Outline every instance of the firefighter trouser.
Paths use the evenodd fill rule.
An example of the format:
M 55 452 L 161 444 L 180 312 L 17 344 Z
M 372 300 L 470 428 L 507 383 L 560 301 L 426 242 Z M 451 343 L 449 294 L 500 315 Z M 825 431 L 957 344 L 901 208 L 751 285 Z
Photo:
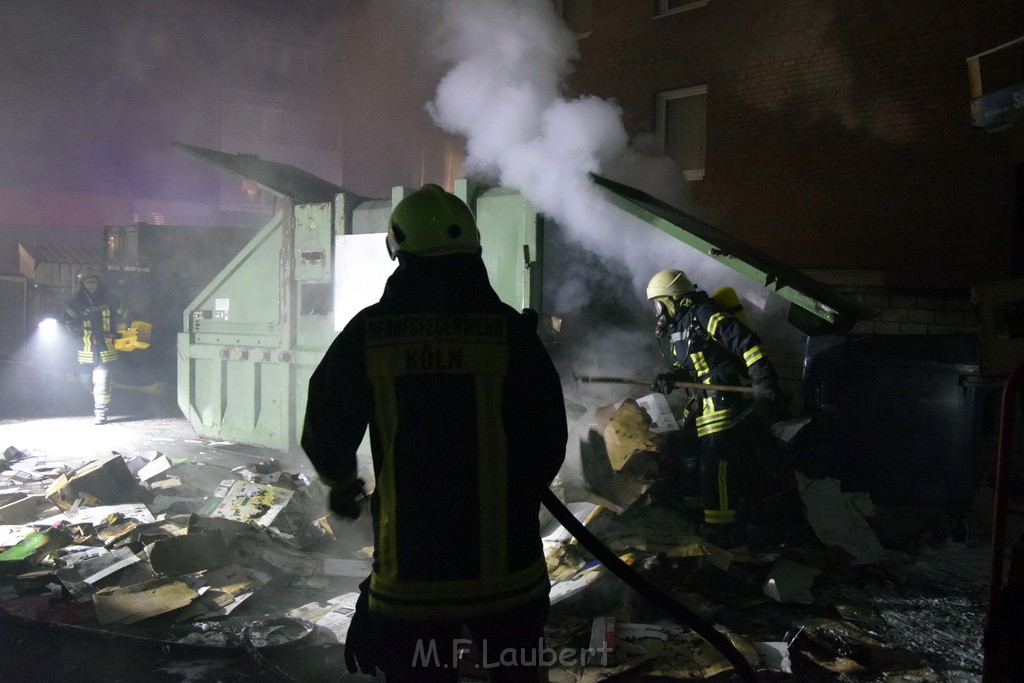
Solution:
M 82 380 L 87 387 L 91 387 L 94 401 L 94 415 L 98 418 L 106 418 L 111 396 L 110 364 L 98 363 L 90 366 L 86 365 L 81 366 Z
M 706 524 L 729 524 L 737 521 L 737 508 L 741 498 L 746 495 L 744 468 L 748 466 L 751 458 L 752 446 L 748 429 L 748 420 L 740 418 L 736 423 L 720 430 L 699 436 L 701 460 L 701 489 L 704 507 L 704 520 Z

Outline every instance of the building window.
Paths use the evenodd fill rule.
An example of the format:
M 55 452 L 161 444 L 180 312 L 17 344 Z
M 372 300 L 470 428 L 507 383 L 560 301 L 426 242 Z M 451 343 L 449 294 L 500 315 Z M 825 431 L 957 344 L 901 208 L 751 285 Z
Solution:
M 658 0 L 658 12 L 656 16 L 664 16 L 707 6 L 710 0 Z
M 555 0 L 556 11 L 577 38 L 587 37 L 592 31 L 592 0 Z
M 703 180 L 705 167 L 707 103 L 707 85 L 692 87 L 662 92 L 657 94 L 657 130 L 663 153 L 673 159 L 678 165 L 688 181 Z

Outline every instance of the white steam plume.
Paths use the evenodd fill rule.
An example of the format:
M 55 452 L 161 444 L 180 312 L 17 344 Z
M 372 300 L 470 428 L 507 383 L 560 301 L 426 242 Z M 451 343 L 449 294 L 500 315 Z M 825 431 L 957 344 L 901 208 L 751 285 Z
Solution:
M 669 198 L 657 190 L 672 185 L 683 188 L 682 176 L 665 158 L 643 153 L 629 139 L 622 122 L 621 109 L 615 102 L 591 96 L 568 99 L 563 94 L 563 84 L 577 56 L 574 36 L 555 13 L 551 0 L 419 0 L 418 6 L 430 8 L 436 31 L 433 48 L 449 68 L 427 109 L 441 129 L 466 138 L 466 174 L 520 190 L 540 212 L 556 220 L 572 238 L 605 262 L 629 273 L 637 306 L 644 306 L 644 287 L 652 274 L 665 267 L 682 267 L 701 288 L 712 291 L 725 284 L 734 287 L 742 299 L 766 301 L 769 293 L 755 291 L 748 299 L 743 292 L 755 290 L 751 283 L 728 268 L 703 257 L 678 240 L 610 205 L 588 175 L 612 168 L 630 176 L 615 178 L 681 206 L 681 196 Z M 559 305 L 558 316 L 586 309 L 608 292 L 592 280 L 566 281 L 545 297 Z M 621 348 L 656 349 L 651 329 L 627 327 L 622 334 L 637 334 L 632 346 L 623 340 Z M 747 311 L 755 325 L 766 304 Z M 594 344 L 604 344 L 612 330 L 603 330 Z M 643 375 L 653 372 L 649 363 L 635 370 Z
M 650 275 L 664 267 L 683 265 L 673 256 L 684 252 L 684 246 L 610 205 L 588 176 L 614 165 L 638 177 L 644 174 L 642 189 L 655 193 L 650 186 L 675 173 L 676 187 L 682 187 L 681 175 L 662 157 L 657 159 L 631 148 L 617 103 L 590 95 L 568 100 L 563 94 L 563 83 L 577 56 L 574 36 L 556 15 L 551 0 L 436 0 L 426 3 L 435 10 L 436 32 L 434 48 L 440 58 L 452 66 L 439 84 L 428 110 L 440 128 L 466 138 L 466 173 L 520 190 L 541 212 L 553 218 L 589 250 L 632 271 L 638 296 Z M 589 303 L 585 298 L 573 297 L 579 308 Z M 569 300 L 556 294 L 554 300 Z
M 604 204 L 588 175 L 624 152 L 629 141 L 621 122 L 621 110 L 615 103 L 592 96 L 569 100 L 561 96 L 561 84 L 577 54 L 573 35 L 555 14 L 552 3 L 547 0 L 441 0 L 441 26 L 437 46 L 443 58 L 455 64 L 439 83 L 434 101 L 427 106 L 437 124 L 449 132 L 464 136 L 467 142 L 466 173 L 484 176 L 523 192 L 538 209 L 571 229 L 593 221 L 595 208 Z

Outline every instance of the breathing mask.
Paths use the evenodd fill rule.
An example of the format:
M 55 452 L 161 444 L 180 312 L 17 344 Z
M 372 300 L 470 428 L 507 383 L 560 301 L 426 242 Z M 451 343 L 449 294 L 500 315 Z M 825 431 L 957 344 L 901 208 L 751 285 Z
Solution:
M 672 324 L 669 317 L 669 312 L 665 302 L 654 300 L 656 318 L 655 333 L 656 337 L 661 338 L 668 336 L 671 332 Z

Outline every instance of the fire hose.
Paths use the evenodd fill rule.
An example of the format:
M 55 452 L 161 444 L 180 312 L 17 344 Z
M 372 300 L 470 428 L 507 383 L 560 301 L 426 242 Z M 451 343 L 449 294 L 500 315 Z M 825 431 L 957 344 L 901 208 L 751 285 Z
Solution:
M 722 391 L 738 393 L 753 393 L 752 387 L 681 381 L 674 381 L 672 385 L 676 388 L 682 388 L 699 389 L 707 391 Z M 576 376 L 575 381 L 585 383 L 607 383 L 634 384 L 646 386 L 650 386 L 650 382 L 637 379 L 620 377 L 594 376 Z
M 605 567 L 644 598 L 695 632 L 723 655 L 732 665 L 736 674 L 743 680 L 750 683 L 758 680 L 753 668 L 728 637 L 711 624 L 636 572 L 587 529 L 550 490 L 545 486 L 540 495 L 541 502 L 564 528 Z M 360 593 L 345 642 L 345 661 L 348 672 L 373 673 L 381 656 L 372 635 L 368 605 L 369 577 L 360 586 Z
M 550 489 L 545 488 L 541 494 L 541 502 L 562 526 L 567 530 L 605 567 L 644 598 L 667 612 L 703 638 L 723 655 L 733 666 L 736 673 L 745 681 L 756 681 L 756 675 L 751 665 L 726 635 L 661 589 L 644 578 L 622 560 L 586 528 L 566 507 Z
M 564 528 L 605 567 L 644 598 L 687 626 L 722 654 L 732 665 L 736 674 L 747 683 L 758 681 L 753 667 L 725 634 L 636 572 L 587 529 L 568 509 L 549 488 L 543 487 L 540 497 L 541 502 Z M 372 674 L 381 660 L 381 654 L 372 634 L 369 612 L 369 577 L 360 584 L 360 593 L 345 641 L 345 661 L 349 673 L 363 672 Z

